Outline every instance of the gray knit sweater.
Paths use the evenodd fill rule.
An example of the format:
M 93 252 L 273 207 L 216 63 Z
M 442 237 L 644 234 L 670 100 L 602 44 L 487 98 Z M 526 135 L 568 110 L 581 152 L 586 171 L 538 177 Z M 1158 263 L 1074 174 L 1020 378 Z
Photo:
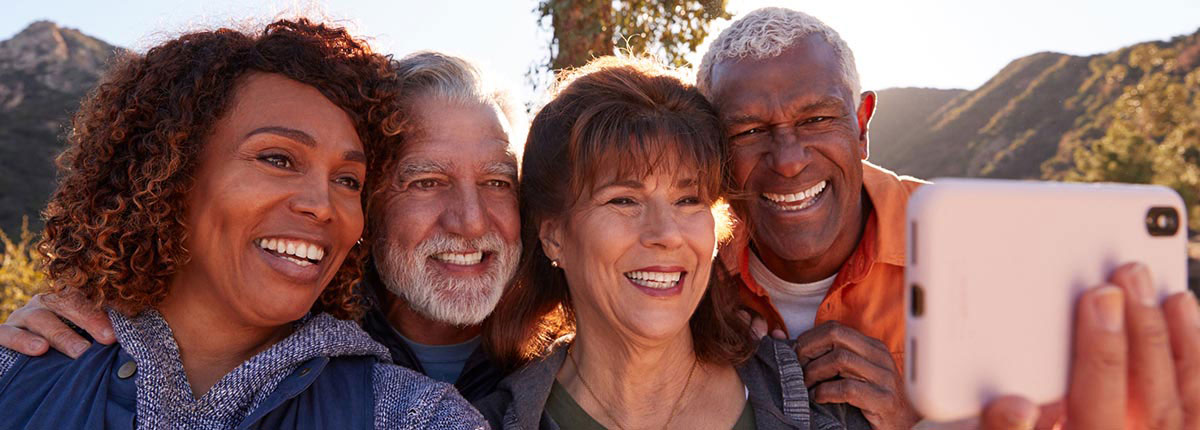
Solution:
M 115 312 L 109 312 L 119 345 L 136 360 L 136 421 L 138 429 L 230 429 L 237 426 L 274 391 L 278 384 L 305 362 L 316 357 L 359 356 L 377 356 L 382 363 L 391 363 L 387 349 L 376 343 L 353 322 L 337 319 L 327 314 L 318 314 L 297 322 L 294 333 L 243 363 L 221 379 L 206 393 L 197 399 L 191 393 L 172 331 L 157 311 L 149 310 L 132 319 Z M 376 429 L 486 429 L 483 417 L 461 397 L 452 385 L 437 382 L 410 370 L 392 364 L 375 364 L 373 374 L 373 386 L 375 398 L 374 421 Z M 0 377 L 16 362 L 18 354 L 0 346 Z

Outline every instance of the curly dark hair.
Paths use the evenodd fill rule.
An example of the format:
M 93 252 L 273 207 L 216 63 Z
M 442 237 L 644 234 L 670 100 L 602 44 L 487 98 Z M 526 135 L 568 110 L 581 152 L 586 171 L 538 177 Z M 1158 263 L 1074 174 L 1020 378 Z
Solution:
M 349 115 L 368 154 L 368 183 L 363 194 L 364 209 L 373 178 L 379 177 L 379 161 L 391 158 L 392 137 L 399 121 L 393 107 L 397 91 L 390 57 L 374 53 L 366 43 L 351 36 L 345 29 L 302 19 L 276 21 L 253 33 L 224 28 L 185 34 L 148 50 L 145 54 L 126 54 L 113 65 L 96 88 L 86 96 L 73 120 L 65 152 L 58 157 L 59 183 L 44 212 L 45 232 L 38 249 L 46 258 L 45 270 L 49 279 L 48 292 L 63 295 L 81 295 L 96 306 L 133 314 L 160 303 L 167 294 L 168 280 L 190 257 L 184 246 L 188 233 L 185 200 L 192 186 L 203 142 L 229 107 L 241 77 L 252 72 L 276 73 L 314 87 Z M 361 314 L 361 304 L 353 289 L 369 246 L 355 246 L 312 310 L 352 319 Z

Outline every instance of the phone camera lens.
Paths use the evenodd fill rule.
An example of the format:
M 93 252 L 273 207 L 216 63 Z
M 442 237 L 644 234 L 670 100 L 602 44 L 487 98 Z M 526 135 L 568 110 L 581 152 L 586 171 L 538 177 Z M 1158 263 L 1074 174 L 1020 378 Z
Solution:
M 1153 207 L 1148 212 L 1145 219 L 1147 231 L 1152 236 L 1173 236 L 1179 231 L 1179 213 L 1175 208 L 1169 207 Z

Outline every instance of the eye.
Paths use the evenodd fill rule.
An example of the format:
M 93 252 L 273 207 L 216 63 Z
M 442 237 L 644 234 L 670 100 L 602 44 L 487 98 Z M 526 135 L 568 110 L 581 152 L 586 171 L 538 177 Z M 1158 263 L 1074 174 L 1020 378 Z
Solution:
M 702 203 L 700 197 L 696 196 L 688 196 L 678 199 L 677 204 L 681 205 L 688 206 L 698 205 Z
M 275 167 L 285 169 L 291 169 L 294 165 L 293 161 L 287 155 L 279 154 L 265 154 L 258 157 L 258 160 L 270 164 Z
M 607 201 L 606 204 L 610 204 L 620 206 L 628 206 L 636 204 L 635 200 L 629 197 L 617 197 Z
M 413 187 L 420 190 L 426 190 L 430 189 L 435 188 L 441 185 L 441 181 L 435 179 L 429 178 L 427 179 L 422 179 L 416 180 L 410 183 L 410 187 Z
M 823 122 L 833 119 L 832 117 L 824 116 L 817 116 L 819 117 L 814 117 L 803 120 L 800 124 L 811 124 Z
M 767 132 L 767 128 L 757 127 L 756 128 L 752 128 L 736 134 L 731 137 L 736 138 L 745 137 L 757 135 Z
M 484 185 L 488 187 L 502 189 L 508 189 L 512 188 L 512 184 L 510 182 L 502 180 L 492 179 L 494 180 L 488 180 L 484 182 Z
M 334 181 L 344 186 L 349 189 L 356 191 L 360 191 L 362 188 L 362 183 L 357 178 L 350 176 L 343 176 L 336 179 Z

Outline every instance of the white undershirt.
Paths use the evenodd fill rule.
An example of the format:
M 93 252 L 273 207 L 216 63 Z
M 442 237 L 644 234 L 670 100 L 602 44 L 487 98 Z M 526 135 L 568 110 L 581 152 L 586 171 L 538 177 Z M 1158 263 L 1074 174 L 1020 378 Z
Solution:
M 770 271 L 754 252 L 750 252 L 749 265 L 749 271 L 754 280 L 765 289 L 786 324 L 789 339 L 795 339 L 799 334 L 811 329 L 814 325 L 817 312 L 822 301 L 835 280 L 837 274 L 812 283 L 794 283 L 783 280 Z

